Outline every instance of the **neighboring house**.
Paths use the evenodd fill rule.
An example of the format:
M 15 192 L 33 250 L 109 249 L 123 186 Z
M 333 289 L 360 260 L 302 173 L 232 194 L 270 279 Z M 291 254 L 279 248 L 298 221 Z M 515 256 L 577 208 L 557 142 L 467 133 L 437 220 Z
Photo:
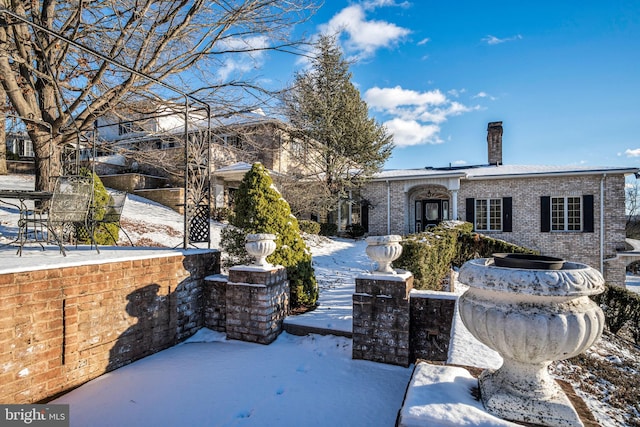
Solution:
M 305 165 L 299 161 L 306 146 L 295 139 L 290 137 L 291 133 L 286 124 L 257 111 L 224 117 L 215 117 L 211 122 L 210 151 L 207 160 L 211 176 L 212 206 L 217 207 L 228 207 L 232 205 L 233 195 L 244 175 L 254 162 L 260 162 L 275 175 L 297 175 Z M 184 167 L 184 139 L 186 133 L 184 115 L 179 106 L 167 106 L 147 109 L 153 113 L 144 113 L 113 114 L 98 121 L 98 152 L 112 167 L 98 167 L 97 170 L 113 173 L 119 171 L 135 171 L 147 174 L 173 177 L 174 185 L 184 186 L 179 177 Z M 188 131 L 190 139 L 205 138 L 208 120 L 205 114 L 201 110 L 190 112 Z M 124 162 L 114 159 L 113 153 L 123 154 L 128 159 Z M 172 175 L 171 168 L 176 169 Z
M 502 122 L 495 122 L 488 125 L 488 165 L 477 166 L 392 170 L 380 172 L 361 190 L 361 198 L 365 201 L 369 235 L 399 234 L 403 235 L 421 231 L 444 220 L 453 219 L 465 220 L 474 224 L 475 231 L 538 251 L 542 254 L 588 264 L 602 271 L 609 283 L 624 284 L 626 260 L 616 255 L 625 249 L 625 176 L 639 172 L 637 168 L 567 166 L 532 166 L 502 165 Z
M 33 144 L 26 132 L 8 132 L 6 135 L 6 151 L 14 154 L 16 158 L 24 159 L 33 160 L 34 156 Z

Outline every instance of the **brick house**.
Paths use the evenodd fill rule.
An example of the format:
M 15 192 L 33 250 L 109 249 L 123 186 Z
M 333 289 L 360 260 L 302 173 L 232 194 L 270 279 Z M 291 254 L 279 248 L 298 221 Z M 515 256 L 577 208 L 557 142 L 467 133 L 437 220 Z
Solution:
M 453 219 L 465 220 L 472 223 L 476 231 L 500 239 L 537 250 L 542 254 L 585 263 L 601 270 L 609 283 L 624 284 L 626 261 L 615 255 L 625 248 L 625 176 L 639 172 L 637 168 L 566 166 L 538 166 L 506 165 L 502 164 L 502 122 L 493 122 L 488 125 L 488 164 L 479 166 L 391 170 L 380 172 L 361 190 L 360 197 L 367 202 L 360 216 L 370 235 L 398 234 L 403 235 L 421 231 L 444 220 Z

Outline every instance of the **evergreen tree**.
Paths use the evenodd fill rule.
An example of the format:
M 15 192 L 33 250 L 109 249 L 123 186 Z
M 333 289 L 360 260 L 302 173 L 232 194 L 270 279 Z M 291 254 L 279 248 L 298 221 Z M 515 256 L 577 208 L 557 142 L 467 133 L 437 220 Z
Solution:
M 359 186 L 374 173 L 380 170 L 390 155 L 393 148 L 392 136 L 388 133 L 385 127 L 369 117 L 368 106 L 361 98 L 358 89 L 352 84 L 349 63 L 344 58 L 335 36 L 320 36 L 317 46 L 317 55 L 311 59 L 311 68 L 296 75 L 294 85 L 283 98 L 284 111 L 292 126 L 294 138 L 305 142 L 307 146 L 305 150 L 297 150 L 303 156 L 299 159 L 308 173 L 323 184 L 325 191 L 315 192 L 322 195 L 331 194 L 330 202 L 333 206 L 326 208 L 335 208 L 339 197 L 348 190 Z
M 292 307 L 314 306 L 318 297 L 318 289 L 312 264 L 311 254 L 301 235 L 297 220 L 292 214 L 288 203 L 276 189 L 270 176 L 262 164 L 256 162 L 245 175 L 236 194 L 234 212 L 230 219 L 231 226 L 224 229 L 222 233 L 222 248 L 234 262 L 246 263 L 248 256 L 244 248 L 246 234 L 267 233 L 276 234 L 276 251 L 266 259 L 270 264 L 286 266 L 291 292 L 290 302 Z

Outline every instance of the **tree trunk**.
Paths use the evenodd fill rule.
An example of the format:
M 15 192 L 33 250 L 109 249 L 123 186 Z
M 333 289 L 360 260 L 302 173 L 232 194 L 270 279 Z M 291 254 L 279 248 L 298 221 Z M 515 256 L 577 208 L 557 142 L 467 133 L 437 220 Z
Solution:
M 6 118 L 4 110 L 0 114 L 0 119 L 1 123 L 0 130 L 0 175 L 6 175 L 8 172 L 6 158 L 6 147 L 7 149 L 6 140 L 6 133 L 5 124 Z
M 35 156 L 35 189 L 43 191 L 52 191 L 54 186 L 54 178 L 60 175 L 62 170 L 61 163 L 60 145 L 56 139 L 52 139 L 49 133 L 36 130 L 28 133 L 33 143 Z
M 8 173 L 6 159 L 6 130 L 5 126 L 6 122 L 6 113 L 4 109 L 7 104 L 6 99 L 6 94 L 0 84 L 0 99 L 2 102 L 0 106 L 0 124 L 1 122 L 0 131 L 0 175 L 5 175 Z

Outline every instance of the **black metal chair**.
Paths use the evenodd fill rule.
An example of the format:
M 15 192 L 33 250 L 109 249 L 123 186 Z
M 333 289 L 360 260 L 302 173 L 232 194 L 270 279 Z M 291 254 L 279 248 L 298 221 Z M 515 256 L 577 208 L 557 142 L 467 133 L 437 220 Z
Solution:
M 92 222 L 93 221 L 94 230 L 103 229 L 106 231 L 117 246 L 119 236 L 114 236 L 112 232 L 107 225 L 110 224 L 117 226 L 118 230 L 123 232 L 133 247 L 134 245 L 132 240 L 126 231 L 122 227 L 120 222 L 121 222 L 122 211 L 128 194 L 124 192 L 115 191 L 110 193 L 109 204 L 104 209 L 104 213 L 101 215 L 94 211 Z
M 24 228 L 24 235 L 28 234 L 29 230 L 35 231 L 33 240 L 42 246 L 43 240 L 57 244 L 62 254 L 66 256 L 64 242 L 76 239 L 75 232 L 77 226 L 82 226 L 91 231 L 90 222 L 90 211 L 93 195 L 93 183 L 91 177 L 81 176 L 63 176 L 57 178 L 53 193 L 47 209 L 42 211 L 36 210 L 28 213 L 21 221 L 21 228 Z M 97 251 L 100 252 L 91 232 L 89 235 L 92 247 L 95 245 Z M 21 254 L 23 244 L 30 240 L 26 240 L 21 243 L 18 253 Z M 46 229 L 46 239 L 44 237 Z

